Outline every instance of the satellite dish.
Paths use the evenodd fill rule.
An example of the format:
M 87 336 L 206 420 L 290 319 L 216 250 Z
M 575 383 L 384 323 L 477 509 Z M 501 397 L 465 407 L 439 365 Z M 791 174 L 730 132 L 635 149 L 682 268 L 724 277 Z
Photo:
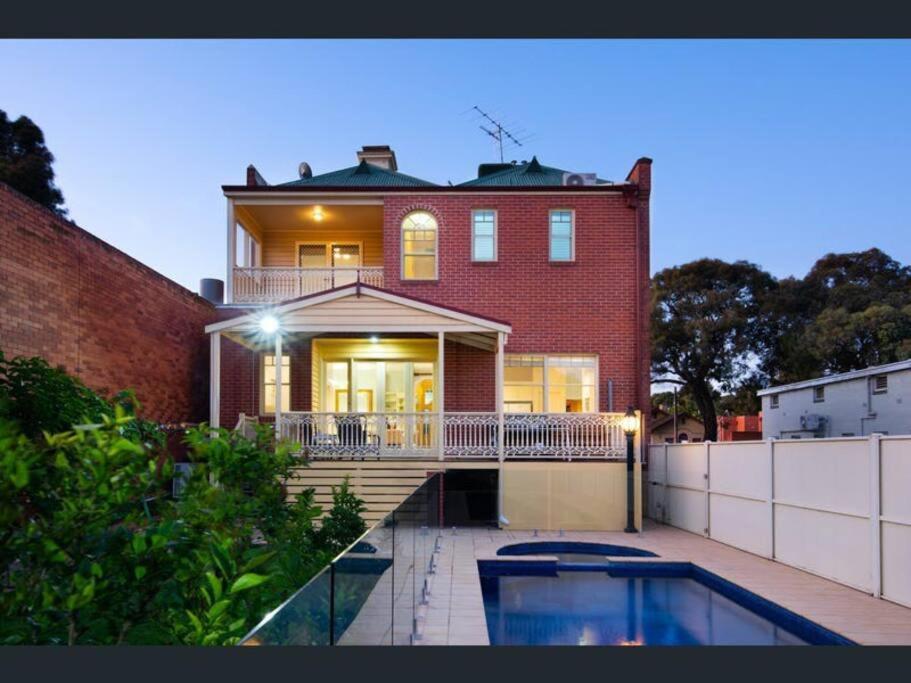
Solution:
M 301 162 L 298 168 L 299 175 L 301 179 L 308 178 L 312 178 L 312 170 L 310 166 L 307 162 Z

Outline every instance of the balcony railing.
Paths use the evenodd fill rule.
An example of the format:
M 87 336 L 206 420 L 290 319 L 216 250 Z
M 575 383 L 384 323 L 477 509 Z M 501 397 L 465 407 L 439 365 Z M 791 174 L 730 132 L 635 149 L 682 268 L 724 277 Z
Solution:
M 312 458 L 385 458 L 412 457 L 434 459 L 440 455 L 440 421 L 437 413 L 355 413 L 287 412 L 282 414 L 279 429 L 281 437 L 299 444 L 303 455 Z M 625 458 L 626 437 L 620 425 L 621 413 L 572 413 L 552 414 L 504 414 L 503 441 L 503 458 L 520 459 Z M 445 412 L 442 421 L 442 454 L 446 459 L 475 458 L 495 459 L 499 457 L 499 415 L 493 412 Z
M 359 267 L 311 268 L 259 267 L 235 267 L 233 278 L 233 302 L 238 303 L 273 303 L 311 294 L 358 282 L 377 287 L 383 287 L 383 267 Z

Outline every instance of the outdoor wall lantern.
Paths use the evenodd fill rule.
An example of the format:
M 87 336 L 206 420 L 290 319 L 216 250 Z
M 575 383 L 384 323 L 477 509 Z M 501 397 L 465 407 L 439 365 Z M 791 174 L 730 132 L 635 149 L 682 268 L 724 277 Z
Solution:
M 624 531 L 627 533 L 636 533 L 634 508 L 635 502 L 634 487 L 634 438 L 639 424 L 639 420 L 632 406 L 629 406 L 625 414 L 621 420 L 621 427 L 626 435 L 627 443 L 626 455 L 627 475 L 627 523 Z

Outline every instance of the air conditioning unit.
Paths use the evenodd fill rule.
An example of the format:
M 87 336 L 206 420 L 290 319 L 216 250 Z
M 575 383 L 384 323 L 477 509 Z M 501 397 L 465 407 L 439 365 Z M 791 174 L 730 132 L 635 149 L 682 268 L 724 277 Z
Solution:
M 811 431 L 821 431 L 824 427 L 827 421 L 826 416 L 815 414 L 800 415 L 800 422 L 802 430 Z
M 193 467 L 193 463 L 174 463 L 174 476 L 172 480 L 172 495 L 175 499 L 181 497 L 184 488 L 187 480 Z
M 563 174 L 563 186 L 572 186 L 597 185 L 597 174 L 593 173 L 570 173 L 568 172 Z

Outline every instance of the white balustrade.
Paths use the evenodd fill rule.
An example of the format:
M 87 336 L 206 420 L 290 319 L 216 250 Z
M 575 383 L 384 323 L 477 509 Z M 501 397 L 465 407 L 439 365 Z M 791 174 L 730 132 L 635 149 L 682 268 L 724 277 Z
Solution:
M 436 413 L 352 413 L 286 412 L 281 415 L 280 437 L 300 444 L 302 454 L 313 458 L 414 457 L 434 459 L 438 451 L 438 423 Z M 621 413 L 582 413 L 548 414 L 505 414 L 504 439 L 505 457 L 512 459 L 563 459 L 580 458 L 621 459 L 625 457 L 626 438 L 620 425 Z M 498 414 L 493 412 L 448 412 L 443 415 L 444 453 L 445 458 L 497 458 Z
M 233 297 L 234 303 L 274 303 L 324 291 L 358 282 L 375 287 L 383 287 L 383 267 L 295 268 L 270 267 L 234 267 Z
M 547 459 L 590 458 L 626 458 L 626 437 L 622 429 L 620 421 L 623 415 L 619 413 L 517 413 L 505 415 L 504 436 L 505 458 L 543 458 Z

